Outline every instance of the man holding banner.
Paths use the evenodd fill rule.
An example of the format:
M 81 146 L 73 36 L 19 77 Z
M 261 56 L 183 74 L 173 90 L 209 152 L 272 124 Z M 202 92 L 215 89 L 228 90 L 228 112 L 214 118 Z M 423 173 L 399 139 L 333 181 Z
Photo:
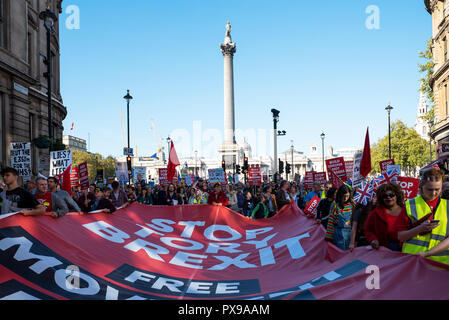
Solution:
M 81 209 L 78 205 L 68 193 L 69 192 L 63 191 L 65 190 L 58 189 L 58 184 L 59 182 L 57 178 L 53 177 L 49 177 L 48 180 L 48 186 L 51 192 L 54 193 L 65 202 L 71 213 L 72 212 L 77 212 L 81 213 Z
M 1 214 L 11 213 L 15 212 L 19 212 L 25 216 L 32 216 L 43 215 L 46 210 L 44 206 L 39 204 L 39 202 L 35 199 L 33 195 L 24 189 L 19 187 L 17 180 L 18 180 L 18 171 L 13 168 L 8 167 L 3 169 L 1 174 L 6 185 L 6 190 L 1 193 L 0 196 L 2 200 Z

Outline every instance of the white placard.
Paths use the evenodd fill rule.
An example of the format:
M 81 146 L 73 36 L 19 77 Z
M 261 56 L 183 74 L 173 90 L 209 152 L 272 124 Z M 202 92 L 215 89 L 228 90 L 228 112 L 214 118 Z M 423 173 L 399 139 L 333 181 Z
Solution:
M 18 175 L 26 179 L 32 177 L 31 160 L 31 150 L 30 143 L 15 142 L 10 144 L 10 153 L 11 167 L 18 171 Z

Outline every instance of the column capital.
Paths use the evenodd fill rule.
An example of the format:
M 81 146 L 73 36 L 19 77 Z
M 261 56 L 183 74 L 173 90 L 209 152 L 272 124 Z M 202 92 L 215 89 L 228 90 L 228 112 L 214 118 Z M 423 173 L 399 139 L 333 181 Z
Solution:
M 236 51 L 236 44 L 234 43 L 225 43 L 227 44 L 222 44 L 220 45 L 221 51 L 224 56 L 229 55 L 233 56 Z

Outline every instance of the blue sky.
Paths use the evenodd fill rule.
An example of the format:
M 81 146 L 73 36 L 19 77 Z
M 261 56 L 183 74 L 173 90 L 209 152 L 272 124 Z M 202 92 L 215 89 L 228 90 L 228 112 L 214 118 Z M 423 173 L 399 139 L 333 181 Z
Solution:
M 320 133 L 326 132 L 326 144 L 338 148 L 362 148 L 366 127 L 370 127 L 371 143 L 375 142 L 388 132 L 386 107 L 388 100 L 393 104 L 392 121 L 400 119 L 410 126 L 414 125 L 419 97 L 418 53 L 423 50 L 431 36 L 431 16 L 425 11 L 423 0 L 348 0 L 344 1 L 264 0 L 181 0 L 171 1 L 135 0 L 64 0 L 61 17 L 61 93 L 69 114 L 64 122 L 65 133 L 87 139 L 90 132 L 90 151 L 106 155 L 121 156 L 124 145 L 121 120 L 121 112 L 126 123 L 126 103 L 123 98 L 127 89 L 131 90 L 130 126 L 131 146 L 138 146 L 138 156 L 148 156 L 156 152 L 159 143 L 151 129 L 150 119 L 154 119 L 157 135 L 164 139 L 171 133 L 180 157 L 193 154 L 192 150 L 200 148 L 204 154 L 215 147 L 208 137 L 210 133 L 223 131 L 223 58 L 218 45 L 223 42 L 227 19 L 232 23 L 232 40 L 238 45 L 234 60 L 236 128 L 248 132 L 272 129 L 271 107 L 281 110 L 279 128 L 287 131 L 287 136 L 278 138 L 279 151 L 287 150 L 292 139 L 296 148 L 308 153 L 312 142 L 321 144 Z M 71 5 L 79 6 L 80 13 L 80 30 L 70 30 L 64 25 L 69 16 L 64 10 Z M 370 15 L 365 10 L 372 4 L 380 9 L 380 30 L 369 30 L 365 24 Z M 266 143 L 261 135 L 253 149 L 257 153 L 273 153 L 269 140 L 271 132 L 267 130 Z M 194 142 L 193 126 L 200 120 L 204 142 Z M 190 142 L 181 136 L 183 132 L 190 135 Z M 72 121 L 76 126 L 70 131 Z

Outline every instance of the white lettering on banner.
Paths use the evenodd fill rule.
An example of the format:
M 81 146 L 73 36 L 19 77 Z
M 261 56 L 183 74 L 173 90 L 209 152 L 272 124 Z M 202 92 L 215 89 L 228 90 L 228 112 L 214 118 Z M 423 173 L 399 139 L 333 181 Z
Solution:
M 125 278 L 125 281 L 133 283 L 140 281 L 149 283 L 151 289 L 156 289 L 161 290 L 165 287 L 172 292 L 177 293 L 183 292 L 178 288 L 185 289 L 185 293 L 194 294 L 236 294 L 240 293 L 239 288 L 240 282 L 218 282 L 214 292 L 213 289 L 214 283 L 210 282 L 190 280 L 186 283 L 183 281 L 177 279 L 173 279 L 155 275 L 135 270 Z M 154 282 L 150 284 L 153 280 Z
M 176 222 L 171 220 L 165 219 L 153 219 L 152 222 L 154 224 L 146 224 L 151 228 L 161 232 L 165 232 L 168 233 L 173 232 L 174 228 L 170 226 L 165 224 L 176 224 Z
M 103 238 L 112 242 L 119 243 L 123 243 L 125 240 L 130 238 L 130 236 L 124 232 L 109 224 L 104 221 L 97 221 L 95 222 L 83 225 L 83 228 L 84 227 Z
M 169 263 L 172 264 L 189 268 L 198 269 L 203 269 L 203 266 L 199 265 L 196 265 L 202 263 L 202 260 L 207 258 L 208 257 L 204 255 L 192 254 L 180 251 L 178 251 Z M 198 263 L 196 264 L 188 264 L 191 263 Z
M 218 251 L 222 250 L 222 251 L 230 253 L 234 253 L 243 252 L 240 250 L 236 250 L 236 248 L 240 247 L 240 244 L 236 243 L 224 243 L 220 242 L 222 243 L 209 243 L 209 245 L 206 251 L 206 253 L 218 253 Z
M 230 227 L 226 225 L 212 225 L 204 231 L 204 235 L 207 239 L 215 241 L 234 241 L 239 239 L 243 236 L 240 233 Z M 229 238 L 219 238 L 213 235 L 217 231 L 221 231 L 229 233 L 232 236 Z
M 39 259 L 28 268 L 36 273 L 40 274 L 46 270 L 62 264 L 62 262 L 57 259 L 53 257 L 38 255 L 30 252 L 33 243 L 24 237 L 19 237 L 17 238 L 5 238 L 0 241 L 0 250 L 4 251 L 14 246 L 19 245 L 14 257 L 17 261 L 22 261 Z
M 264 233 L 266 233 L 274 229 L 272 228 L 274 227 L 267 227 L 265 228 L 249 230 L 246 230 L 246 240 L 249 240 L 256 239 L 257 235 Z
M 142 228 L 140 231 L 135 232 L 136 235 L 142 238 L 145 238 L 151 235 L 152 234 L 156 234 L 161 236 L 165 236 L 164 235 L 163 233 L 160 233 L 149 228 L 141 225 L 139 224 L 135 224 Z
M 292 258 L 294 259 L 298 259 L 306 255 L 299 241 L 299 240 L 311 236 L 307 233 L 293 238 L 286 239 L 274 245 L 275 248 L 280 248 L 280 247 L 285 245 L 288 249 Z
M 236 293 L 236 294 L 240 293 L 238 287 L 240 284 L 240 282 L 233 282 L 231 283 L 218 283 L 217 285 L 216 294 L 231 294 Z
M 193 282 L 189 287 L 187 290 L 187 293 L 192 294 L 210 294 L 210 287 L 214 284 L 211 282 Z
M 184 230 L 181 235 L 181 237 L 190 238 L 192 236 L 195 226 L 203 226 L 205 225 L 205 221 L 181 221 L 177 223 L 179 224 L 177 225 L 185 226 Z
M 213 256 L 216 258 L 222 261 L 223 261 L 223 263 L 218 265 L 216 265 L 208 269 L 209 270 L 223 270 L 232 265 L 234 265 L 242 269 L 249 268 L 255 268 L 258 266 L 249 263 L 243 260 L 245 258 L 250 254 L 248 253 L 244 253 L 246 254 L 241 254 L 238 256 L 234 258 L 229 257 L 225 256 Z
M 204 245 L 199 242 L 192 240 L 185 239 L 172 237 L 162 237 L 161 239 L 160 237 L 160 241 L 167 245 L 178 249 L 189 250 L 199 250 L 203 249 Z M 176 241 L 182 242 L 190 244 L 191 245 L 187 247 L 174 243 Z
M 275 254 L 287 251 L 292 259 L 299 259 L 307 255 L 306 254 L 299 240 L 310 237 L 309 233 L 282 239 L 274 244 L 273 239 L 278 236 L 277 232 L 266 235 L 266 233 L 272 231 L 274 227 L 269 227 L 244 231 L 248 240 L 240 242 L 232 242 L 242 239 L 243 234 L 227 225 L 215 225 L 205 226 L 206 221 L 181 221 L 177 222 L 166 219 L 153 219 L 145 225 L 135 224 L 141 229 L 133 233 L 140 238 L 130 240 L 123 248 L 136 253 L 143 250 L 150 259 L 192 269 L 203 269 L 203 260 L 208 259 L 215 259 L 220 261 L 207 270 L 223 270 L 232 266 L 243 269 L 262 267 L 268 265 L 276 264 Z M 103 221 L 97 221 L 83 226 L 99 236 L 114 243 L 122 244 L 131 237 L 125 232 Z M 168 236 L 164 233 L 153 230 L 153 228 L 165 232 L 173 232 L 175 223 L 182 228 L 175 228 L 183 237 L 172 235 Z M 254 247 L 259 252 L 245 252 L 241 247 L 246 244 Z M 202 232 L 203 240 L 197 236 L 195 240 L 191 239 L 195 232 Z M 213 255 L 220 253 L 233 254 L 238 256 Z M 253 264 L 258 258 L 260 265 Z M 189 251 L 199 251 L 197 255 Z M 244 260 L 248 258 L 251 264 Z M 256 239 L 262 235 L 263 239 Z M 168 259 L 163 255 L 170 255 Z M 143 240 L 146 238 L 152 241 Z
M 276 262 L 271 247 L 267 247 L 260 250 L 259 251 L 259 255 L 261 263 L 261 266 L 269 265 L 277 263 Z
M 64 269 L 60 269 L 56 271 L 54 276 L 56 284 L 61 288 L 69 292 L 84 295 L 96 295 L 100 290 L 100 286 L 98 282 L 90 276 L 85 274 L 81 272 L 78 274 L 80 278 L 89 286 L 80 288 L 68 287 L 66 286 L 67 280 L 67 274 Z
M 256 249 L 259 249 L 268 246 L 268 241 L 272 239 L 273 237 L 277 235 L 277 233 L 275 233 L 273 234 L 268 236 L 262 240 L 256 241 L 244 241 L 244 243 L 251 244 L 255 245 Z
M 169 254 L 169 250 L 163 247 L 146 241 L 141 239 L 136 239 L 136 240 L 126 245 L 125 248 L 134 252 L 139 252 L 137 251 L 143 250 L 147 253 L 150 258 L 164 262 L 164 260 L 158 255 L 161 254 Z
M 124 279 L 127 281 L 134 283 L 137 281 L 140 281 L 149 282 L 156 277 L 153 275 L 142 272 L 135 270 L 137 271 L 134 271 L 127 277 Z

